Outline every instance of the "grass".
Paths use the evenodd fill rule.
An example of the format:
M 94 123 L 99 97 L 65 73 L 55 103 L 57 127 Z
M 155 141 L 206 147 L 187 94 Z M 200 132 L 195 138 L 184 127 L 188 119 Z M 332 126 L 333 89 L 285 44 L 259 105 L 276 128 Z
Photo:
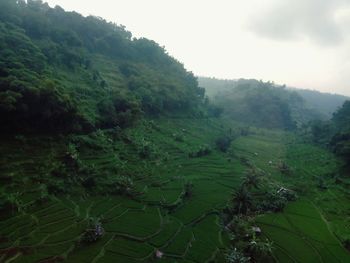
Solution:
M 163 247 L 173 239 L 177 235 L 179 231 L 181 231 L 182 226 L 180 222 L 177 220 L 173 218 L 168 218 L 163 224 L 161 232 L 150 240 L 149 243 L 155 247 L 159 248 Z
M 119 238 L 109 243 L 106 249 L 108 252 L 112 252 L 121 255 L 136 259 L 145 259 L 149 257 L 151 257 L 154 252 L 154 248 L 146 243 L 144 242 L 138 242 L 126 239 L 120 238 Z

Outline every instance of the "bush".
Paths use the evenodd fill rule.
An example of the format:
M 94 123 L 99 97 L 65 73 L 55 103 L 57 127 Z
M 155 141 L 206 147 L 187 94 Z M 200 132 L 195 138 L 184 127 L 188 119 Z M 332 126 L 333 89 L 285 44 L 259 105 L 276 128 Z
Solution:
M 271 255 L 273 247 L 271 242 L 267 239 L 263 240 L 259 237 L 257 235 L 254 219 L 251 217 L 233 216 L 229 224 L 226 225 L 226 230 L 228 231 L 232 248 L 227 255 L 227 262 L 270 262 L 269 258 Z
M 135 188 L 133 181 L 130 177 L 124 176 L 119 176 L 115 178 L 113 183 L 111 184 L 112 188 L 111 192 L 115 194 L 128 196 L 133 197 L 138 193 Z
M 201 145 L 199 149 L 189 153 L 189 157 L 192 158 L 202 157 L 208 155 L 212 152 L 212 148 L 211 150 L 210 146 L 206 145 Z
M 48 132 L 63 132 L 80 131 L 86 128 L 86 124 L 84 118 L 79 113 L 75 102 L 66 94 L 62 92 L 63 88 L 58 86 L 53 80 L 37 80 L 39 84 L 24 81 L 15 77 L 6 80 L 0 79 L 0 104 L 1 130 L 6 132 L 11 131 L 31 132 L 35 131 Z
M 143 159 L 153 159 L 158 155 L 157 150 L 153 143 L 144 139 L 145 138 L 140 138 L 142 139 L 137 139 L 135 142 L 139 156 Z
M 77 170 L 80 168 L 81 164 L 81 162 L 79 158 L 79 153 L 75 145 L 71 143 L 69 143 L 66 151 L 64 155 L 63 160 L 64 164 L 69 168 L 71 168 L 75 170 Z
M 260 259 L 260 260 L 269 256 L 271 256 L 273 249 L 273 243 L 267 239 L 264 241 L 254 238 L 249 242 L 248 250 L 248 254 L 252 256 L 252 258 L 256 259 Z
M 289 201 L 294 201 L 298 198 L 297 194 L 293 191 L 282 187 L 278 190 L 273 190 L 267 193 L 264 200 L 258 205 L 257 204 L 257 209 L 264 212 L 269 211 L 274 212 L 278 212 L 282 211 Z
M 279 193 L 280 196 L 284 198 L 288 201 L 296 201 L 298 198 L 298 196 L 295 191 L 290 190 L 285 188 L 280 188 Z
M 231 250 L 230 250 L 226 256 L 226 259 L 228 263 L 247 263 L 251 262 L 250 258 L 245 256 L 244 254 L 235 248 Z
M 135 99 L 129 98 L 124 97 L 119 94 L 115 94 L 110 98 L 108 98 L 102 101 L 98 106 L 100 114 L 102 118 L 101 119 L 100 126 L 103 128 L 110 128 L 119 127 L 124 128 L 132 126 L 141 116 L 141 109 L 139 104 Z
M 215 142 L 218 149 L 223 152 L 227 152 L 227 151 L 229 148 L 231 144 L 232 140 L 232 138 L 228 136 L 222 136 L 215 140 L 217 141 Z
M 292 172 L 289 166 L 284 162 L 280 162 L 278 165 L 278 168 L 282 174 L 289 175 L 291 175 Z
M 93 243 L 97 241 L 104 235 L 105 231 L 100 222 L 96 220 L 90 219 L 89 227 L 86 230 L 83 234 L 81 240 L 83 243 L 88 244 Z

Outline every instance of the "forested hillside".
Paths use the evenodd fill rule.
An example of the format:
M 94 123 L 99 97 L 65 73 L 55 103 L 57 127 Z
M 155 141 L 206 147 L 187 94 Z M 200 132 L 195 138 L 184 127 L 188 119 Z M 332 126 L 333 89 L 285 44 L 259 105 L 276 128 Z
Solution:
M 316 110 L 321 113 L 329 119 L 332 117 L 333 113 L 339 109 L 343 104 L 345 101 L 350 99 L 350 98 L 345 96 L 334 94 L 324 93 L 314 90 L 296 89 L 292 89 L 296 92 L 301 96 L 310 107 Z
M 304 106 L 302 107 L 306 108 L 314 113 L 317 112 L 318 116 L 323 119 L 330 119 L 333 113 L 340 108 L 345 101 L 350 99 L 350 98 L 342 95 L 333 94 L 327 93 L 323 93 L 315 90 L 311 90 L 291 88 L 284 85 L 280 86 L 293 93 L 297 93 L 302 98 Z M 240 85 L 244 82 L 249 83 L 254 86 L 258 86 L 258 81 L 253 79 L 251 80 L 246 80 L 242 79 L 238 80 L 229 80 L 212 78 L 202 77 L 198 77 L 200 86 L 206 88 L 206 95 L 210 98 L 214 98 L 220 94 L 228 92 L 233 89 Z
M 330 121 L 318 122 L 314 122 L 311 127 L 312 138 L 315 143 L 321 144 L 328 147 L 338 155 L 345 159 L 347 168 L 350 168 L 350 101 L 346 101 L 341 108 L 340 108 L 334 113 L 332 118 Z
M 90 131 L 100 127 L 128 126 L 143 113 L 152 114 L 180 112 L 187 114 L 197 114 L 205 92 L 198 87 L 196 79 L 191 72 L 186 71 L 181 63 L 169 56 L 163 48 L 153 41 L 144 38 L 136 39 L 122 26 L 107 22 L 101 18 L 92 16 L 84 17 L 74 12 L 66 12 L 60 7 L 51 8 L 40 1 L 2 0 L 0 4 L 0 126 L 1 132 L 17 131 L 38 131 L 42 132 L 53 131 Z
M 254 80 L 249 80 L 241 79 L 236 81 L 232 80 L 221 80 L 206 78 L 199 78 L 200 85 L 205 88 L 211 102 L 225 110 L 223 114 L 237 121 L 248 123 L 256 126 L 268 128 L 282 128 L 291 130 L 301 126 L 312 120 L 326 118 L 321 113 L 311 108 L 301 96 L 297 92 L 289 90 L 284 86 L 277 85 L 271 82 L 265 82 Z

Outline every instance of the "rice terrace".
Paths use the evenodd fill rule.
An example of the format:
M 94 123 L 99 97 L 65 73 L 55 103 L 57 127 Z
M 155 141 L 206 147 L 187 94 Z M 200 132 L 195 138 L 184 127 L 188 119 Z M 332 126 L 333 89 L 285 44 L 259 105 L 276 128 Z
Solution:
M 155 41 L 134 36 L 125 27 L 92 15 L 85 16 L 73 11 L 65 11 L 62 7 L 37 0 L 0 0 L 0 263 L 60 262 L 107 263 L 165 262 L 292 263 L 347 263 L 350 259 L 350 97 L 311 90 L 299 89 L 262 80 L 197 77 Z

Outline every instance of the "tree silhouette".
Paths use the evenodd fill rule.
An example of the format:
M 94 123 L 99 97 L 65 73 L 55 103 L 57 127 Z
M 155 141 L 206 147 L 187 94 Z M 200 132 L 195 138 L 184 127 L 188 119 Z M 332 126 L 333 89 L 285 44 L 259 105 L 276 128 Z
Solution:
M 233 196 L 232 200 L 234 204 L 235 210 L 238 214 L 246 214 L 248 211 L 252 206 L 252 197 L 250 193 L 244 185 L 242 185 L 233 195 Z
M 242 185 L 248 189 L 253 189 L 251 188 L 259 189 L 261 182 L 261 174 L 257 171 L 254 169 L 249 169 L 246 174 L 243 180 L 243 181 Z

